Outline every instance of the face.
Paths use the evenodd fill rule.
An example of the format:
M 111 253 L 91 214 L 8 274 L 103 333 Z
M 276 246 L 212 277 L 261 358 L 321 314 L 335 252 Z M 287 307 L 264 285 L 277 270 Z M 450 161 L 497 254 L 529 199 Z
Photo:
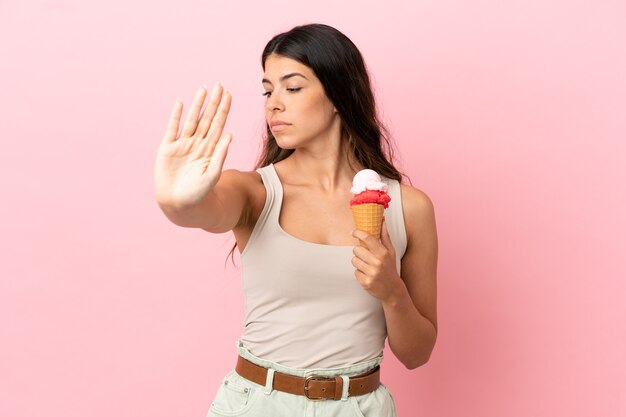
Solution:
M 309 67 L 293 59 L 275 54 L 271 54 L 265 61 L 265 70 L 262 83 L 265 91 L 266 101 L 265 109 L 267 122 L 279 146 L 285 149 L 291 149 L 312 144 L 316 139 L 329 138 L 334 135 L 339 135 L 340 129 L 340 119 L 333 104 L 327 97 L 320 81 Z

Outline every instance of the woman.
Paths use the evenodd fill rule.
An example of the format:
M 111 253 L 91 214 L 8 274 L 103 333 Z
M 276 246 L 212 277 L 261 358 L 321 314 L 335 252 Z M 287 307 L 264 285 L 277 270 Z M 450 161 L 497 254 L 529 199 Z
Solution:
M 256 171 L 221 170 L 233 133 L 222 134 L 232 96 L 219 84 L 212 89 L 206 108 L 202 110 L 208 91 L 200 88 L 179 134 L 182 103 L 177 99 L 155 163 L 155 191 L 159 205 L 171 222 L 184 227 L 198 227 L 215 234 L 232 230 L 241 256 L 246 306 L 245 330 L 238 344 L 237 368 L 226 376 L 208 415 L 283 416 L 341 416 L 345 415 L 396 416 L 393 400 L 378 376 L 385 336 L 394 355 L 410 370 L 428 362 L 437 335 L 436 304 L 437 237 L 432 203 L 424 193 L 401 182 L 401 173 L 392 165 L 389 146 L 378 118 L 367 72 L 359 50 L 344 34 L 329 26 L 317 24 L 296 27 L 271 39 L 262 54 L 267 137 Z M 364 167 L 377 171 L 388 185 L 392 200 L 386 212 L 380 240 L 355 229 L 348 202 L 353 175 Z M 366 243 L 368 248 L 359 246 L 358 239 Z

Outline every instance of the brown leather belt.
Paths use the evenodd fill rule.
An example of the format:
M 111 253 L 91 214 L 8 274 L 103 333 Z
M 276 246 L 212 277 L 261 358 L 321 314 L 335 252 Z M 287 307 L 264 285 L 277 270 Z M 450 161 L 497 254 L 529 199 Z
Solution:
M 301 377 L 275 372 L 273 379 L 273 389 L 280 391 L 298 395 L 303 395 L 310 399 L 317 400 L 327 399 L 340 400 L 342 396 L 343 386 L 343 380 L 340 376 L 334 377 L 315 376 Z M 380 367 L 378 366 L 365 374 L 350 377 L 348 393 L 349 396 L 357 396 L 369 393 L 377 389 L 380 384 Z M 239 356 L 235 370 L 240 376 L 260 385 L 266 386 L 267 368 L 257 365 Z

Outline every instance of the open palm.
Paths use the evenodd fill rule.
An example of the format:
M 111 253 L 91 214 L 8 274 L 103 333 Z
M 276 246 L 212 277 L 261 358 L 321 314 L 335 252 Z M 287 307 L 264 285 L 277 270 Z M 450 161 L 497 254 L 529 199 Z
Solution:
M 206 108 L 202 111 L 203 104 L 208 92 L 204 86 L 198 90 L 179 135 L 179 129 L 183 106 L 181 101 L 177 100 L 172 111 L 163 140 L 158 148 L 154 172 L 154 184 L 157 201 L 174 206 L 184 206 L 199 203 L 213 188 L 219 179 L 233 134 L 229 133 L 222 136 L 223 129 L 230 109 L 231 95 L 218 83 L 212 91 Z

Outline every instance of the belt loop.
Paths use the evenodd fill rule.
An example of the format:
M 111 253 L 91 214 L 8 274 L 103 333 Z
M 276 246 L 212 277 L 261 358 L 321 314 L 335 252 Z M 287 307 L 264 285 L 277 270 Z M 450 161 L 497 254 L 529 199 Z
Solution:
M 265 387 L 264 392 L 267 395 L 271 394 L 271 393 L 273 389 L 273 382 L 275 370 L 271 368 L 267 368 L 267 372 L 266 383 Z
M 342 392 L 341 401 L 347 401 L 349 393 L 349 377 L 344 375 L 339 376 L 343 379 L 343 387 Z

